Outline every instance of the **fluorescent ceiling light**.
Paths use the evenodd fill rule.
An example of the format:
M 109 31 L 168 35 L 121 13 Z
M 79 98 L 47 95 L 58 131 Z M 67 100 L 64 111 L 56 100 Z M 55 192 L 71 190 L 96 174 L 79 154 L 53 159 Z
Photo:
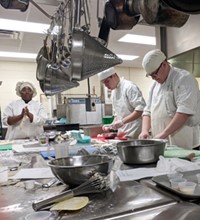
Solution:
M 36 59 L 37 55 L 38 54 L 30 53 L 24 53 L 10 52 L 6 52 L 0 51 L 0 57 L 15 58 L 21 58 L 32 59 Z
M 0 29 L 5 30 L 10 30 L 14 31 L 25 32 L 38 33 L 43 34 L 47 33 L 47 31 L 50 26 L 51 25 L 38 23 L 28 22 L 14 20 L 4 19 L 0 19 Z
M 132 43 L 143 44 L 152 45 L 156 45 L 156 38 L 154 37 L 147 36 L 141 35 L 127 34 L 125 35 L 117 41 L 122 42 Z
M 139 56 L 130 55 L 126 55 L 118 54 L 116 55 L 123 60 L 125 60 L 129 61 L 137 59 Z

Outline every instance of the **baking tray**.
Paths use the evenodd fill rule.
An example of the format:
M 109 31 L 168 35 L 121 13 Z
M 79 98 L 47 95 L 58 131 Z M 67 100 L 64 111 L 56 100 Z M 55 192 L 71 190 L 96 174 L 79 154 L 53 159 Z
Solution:
M 189 181 L 197 183 L 196 187 L 194 192 L 192 193 L 194 194 L 187 194 L 175 189 L 171 188 L 171 184 L 167 175 L 162 175 L 153 177 L 152 180 L 153 181 L 159 186 L 164 188 L 170 191 L 175 193 L 181 197 L 189 199 L 200 199 L 200 184 L 198 184 L 197 181 L 196 174 L 199 173 L 200 173 L 200 169 L 192 171 L 190 171 L 180 172 L 183 174 L 183 178 L 187 179 L 187 181 Z

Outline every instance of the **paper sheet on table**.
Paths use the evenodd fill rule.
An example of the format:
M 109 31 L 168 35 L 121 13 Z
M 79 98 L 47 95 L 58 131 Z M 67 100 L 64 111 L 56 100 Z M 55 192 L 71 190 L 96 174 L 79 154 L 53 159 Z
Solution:
M 49 178 L 53 178 L 55 177 L 52 172 L 50 168 L 28 168 L 26 169 L 22 169 L 17 172 L 14 176 L 9 177 L 9 179 L 38 179 Z
M 36 152 L 47 151 L 47 148 L 49 147 L 45 146 L 44 147 L 35 145 L 35 146 L 34 148 L 34 144 L 31 146 L 27 146 L 27 143 L 26 145 L 24 144 L 14 144 L 13 143 L 12 148 L 14 151 L 19 153 L 24 152 Z
M 116 173 L 118 176 L 120 180 L 121 181 L 125 181 L 136 180 L 148 177 L 158 176 L 159 175 L 163 175 L 167 173 L 165 172 L 159 172 L 155 169 L 157 168 L 135 168 L 137 169 L 122 170 L 118 170 Z

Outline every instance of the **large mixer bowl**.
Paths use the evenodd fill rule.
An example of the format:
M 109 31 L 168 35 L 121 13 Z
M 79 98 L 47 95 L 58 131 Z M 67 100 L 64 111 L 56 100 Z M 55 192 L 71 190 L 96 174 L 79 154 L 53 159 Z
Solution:
M 103 175 L 108 175 L 110 172 L 113 166 L 114 162 L 112 158 L 106 155 L 89 155 L 85 156 L 81 155 L 82 156 L 73 156 L 62 158 L 51 160 L 48 164 L 50 167 L 54 175 L 63 183 L 72 186 L 77 186 L 88 180 L 91 176 L 98 172 L 99 173 Z

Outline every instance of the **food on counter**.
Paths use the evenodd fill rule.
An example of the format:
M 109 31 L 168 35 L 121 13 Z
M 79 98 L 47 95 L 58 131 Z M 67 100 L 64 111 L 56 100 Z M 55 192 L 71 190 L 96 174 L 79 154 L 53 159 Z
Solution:
M 89 202 L 89 198 L 85 196 L 81 196 L 83 197 L 74 197 L 60 202 L 55 204 L 51 209 L 52 210 L 69 210 L 73 211 L 81 209 L 86 206 Z
M 119 133 L 115 132 L 109 132 L 107 133 L 99 134 L 98 133 L 97 138 L 112 139 L 123 140 L 127 140 L 127 139 L 124 135 L 124 133 L 117 134 Z

